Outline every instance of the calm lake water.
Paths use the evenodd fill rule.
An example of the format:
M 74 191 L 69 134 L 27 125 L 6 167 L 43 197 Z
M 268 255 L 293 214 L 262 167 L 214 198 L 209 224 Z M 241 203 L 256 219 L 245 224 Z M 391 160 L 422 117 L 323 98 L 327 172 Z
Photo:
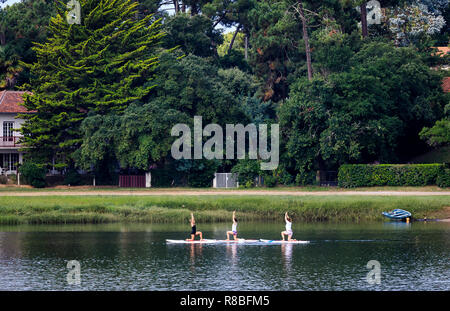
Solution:
M 0 290 L 231 290 L 427 290 L 450 290 L 450 223 L 424 222 L 411 224 L 399 223 L 351 224 L 293 224 L 294 238 L 312 241 L 306 245 L 166 245 L 165 239 L 185 239 L 190 231 L 189 225 L 112 224 L 108 225 L 16 226 L 0 226 Z M 240 236 L 246 238 L 279 239 L 284 223 L 240 223 L 239 228 Z M 224 239 L 226 231 L 231 229 L 231 224 L 198 224 L 198 228 L 206 238 Z M 81 284 L 72 286 L 67 283 L 67 263 L 70 259 L 80 262 Z M 369 284 L 366 277 L 370 270 L 366 264 L 371 260 L 377 260 L 380 264 L 380 284 Z

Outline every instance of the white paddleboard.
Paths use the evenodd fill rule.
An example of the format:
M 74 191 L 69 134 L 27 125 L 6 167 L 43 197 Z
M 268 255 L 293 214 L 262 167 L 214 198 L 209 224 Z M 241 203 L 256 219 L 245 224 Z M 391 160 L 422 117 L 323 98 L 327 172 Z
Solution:
M 219 242 L 222 243 L 254 243 L 259 242 L 259 240 L 245 239 L 240 239 L 234 240 L 234 239 L 232 240 L 217 240 L 218 244 Z
M 175 244 L 202 244 L 215 243 L 218 241 L 211 239 L 207 239 L 190 241 L 182 240 L 176 240 L 166 239 L 166 243 Z
M 306 241 L 298 240 L 290 241 L 284 240 L 286 241 L 280 240 L 272 240 L 260 239 L 260 242 L 271 244 L 308 244 L 309 242 L 310 241 Z

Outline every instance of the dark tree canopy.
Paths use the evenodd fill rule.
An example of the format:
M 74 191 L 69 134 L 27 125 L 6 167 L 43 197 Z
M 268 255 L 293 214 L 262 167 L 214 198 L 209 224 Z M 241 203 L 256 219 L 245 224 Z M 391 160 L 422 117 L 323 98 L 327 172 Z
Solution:
M 40 0 L 23 0 L 0 10 L 0 89 L 24 89 L 34 93 L 26 96 L 25 106 L 36 113 L 24 115 L 23 140 L 30 149 L 28 155 L 41 164 L 56 162 L 58 167 L 75 166 L 100 174 L 107 180 L 120 169 L 132 172 L 153 170 L 159 185 L 184 184 L 207 187 L 213 171 L 238 171 L 252 179 L 255 174 L 262 174 L 269 184 L 313 183 L 317 170 L 334 170 L 346 163 L 403 163 L 434 148 L 449 145 L 449 94 L 442 91 L 442 80 L 448 76 L 448 56 L 436 55 L 436 47 L 449 46 L 450 6 L 446 0 L 380 0 L 382 11 L 379 25 L 366 20 L 372 9 L 365 0 L 278 0 L 80 0 L 83 13 L 81 25 L 69 25 L 66 20 L 66 1 Z M 221 124 L 280 123 L 280 165 L 271 173 L 253 170 L 259 160 L 238 161 L 234 160 L 210 161 L 174 160 L 170 154 L 172 126 L 178 123 L 192 124 L 194 116 L 202 116 L 204 122 Z
M 34 49 L 37 55 L 37 62 L 27 65 L 32 75 L 30 83 L 24 86 L 33 94 L 26 96 L 24 105 L 27 109 L 36 113 L 23 115 L 26 121 L 21 130 L 24 135 L 23 142 L 42 158 L 47 163 L 51 163 L 55 157 L 58 163 L 65 164 L 72 162 L 71 155 L 80 145 L 82 141 L 79 130 L 80 124 L 89 112 L 104 114 L 113 111 L 120 113 L 130 104 L 147 96 L 155 84 L 151 82 L 150 78 L 158 62 L 158 57 L 155 48 L 163 34 L 160 30 L 160 22 L 149 15 L 142 19 L 135 19 L 137 3 L 124 0 L 116 1 L 106 0 L 99 3 L 94 0 L 81 1 L 83 15 L 81 24 L 69 24 L 66 20 L 66 11 L 60 10 L 57 16 L 51 19 L 49 26 L 49 38 L 42 44 L 36 43 Z

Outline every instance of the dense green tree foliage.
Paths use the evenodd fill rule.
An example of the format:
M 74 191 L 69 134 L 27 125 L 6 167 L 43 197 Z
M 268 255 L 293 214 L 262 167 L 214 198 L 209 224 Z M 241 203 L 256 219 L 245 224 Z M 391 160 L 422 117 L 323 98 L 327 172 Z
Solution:
M 115 155 L 122 168 L 131 167 L 146 171 L 154 165 L 163 166 L 165 162 L 170 161 L 170 150 L 173 139 L 170 134 L 171 128 L 177 124 L 188 124 L 192 127 L 194 116 L 201 116 L 204 124 L 216 123 L 225 127 L 226 123 L 246 122 L 246 116 L 241 108 L 239 98 L 247 96 L 255 87 L 239 69 L 219 70 L 212 64 L 207 59 L 192 55 L 187 56 L 178 61 L 175 55 L 165 53 L 156 72 L 155 82 L 158 87 L 147 102 L 142 104 L 130 105 L 122 115 L 110 114 L 102 116 L 98 115 L 90 116 L 83 121 L 81 129 L 85 138 L 79 151 L 80 155 L 77 159 L 80 165 L 87 166 L 101 162 L 106 156 Z M 185 162 L 179 163 L 185 167 Z
M 56 2 L 49 0 L 25 0 L 8 7 L 4 10 L 0 10 L 0 89 L 12 89 L 15 85 L 20 85 L 27 81 L 29 72 L 24 67 L 19 64 L 19 61 L 30 63 L 36 61 L 36 54 L 31 48 L 33 42 L 44 42 L 47 37 L 47 27 L 50 17 L 55 15 L 56 12 L 54 4 Z
M 435 125 L 430 128 L 426 127 L 420 132 L 420 136 L 428 141 L 429 144 L 434 146 L 439 145 L 446 145 L 450 144 L 450 120 L 447 116 L 447 118 L 437 121 Z
M 299 50 L 299 42 L 302 36 L 300 23 L 295 17 L 295 13 L 290 4 L 286 1 L 258 1 L 253 9 L 249 11 L 251 42 L 253 49 L 250 59 L 255 74 L 265 80 L 264 91 L 264 100 L 269 100 L 278 101 L 287 97 L 288 91 L 288 76 L 299 69 L 298 66 L 304 58 Z
M 446 0 L 379 0 L 382 10 L 379 24 L 365 23 L 372 9 L 370 2 L 362 0 L 172 0 L 81 0 L 83 14 L 81 26 L 66 23 L 66 1 L 24 0 L 0 11 L 0 88 L 23 88 L 34 93 L 26 96 L 25 106 L 36 113 L 23 116 L 27 121 L 21 130 L 34 161 L 48 164 L 54 161 L 61 166 L 74 165 L 95 173 L 100 183 L 113 181 L 120 169 L 130 172 L 153 171 L 156 185 L 210 186 L 214 171 L 240 171 L 243 184 L 253 184 L 254 177 L 261 174 L 268 185 L 315 183 L 316 170 L 336 170 L 341 164 L 404 162 L 436 146 L 449 145 L 449 95 L 442 92 L 442 79 L 449 73 L 439 68 L 448 65 L 448 57 L 435 57 L 432 47 L 449 45 L 450 7 Z M 260 160 L 176 160 L 171 157 L 170 148 L 175 138 L 169 134 L 174 124 L 183 123 L 192 126 L 194 116 L 202 116 L 204 124 L 280 123 L 280 164 L 275 171 L 263 172 L 257 168 Z
M 280 109 L 279 115 L 285 149 L 291 162 L 292 172 L 309 172 L 313 170 L 336 167 L 344 163 L 371 162 L 376 161 L 384 163 L 403 161 L 417 152 L 415 148 L 420 144 L 418 133 L 424 125 L 432 124 L 433 120 L 442 116 L 446 97 L 439 89 L 441 78 L 439 74 L 429 69 L 415 50 L 407 48 L 396 48 L 386 43 L 365 43 L 342 67 L 348 70 L 329 73 L 326 77 L 316 76 L 311 82 L 302 77 L 294 84 L 290 97 Z M 309 182 L 309 178 L 303 177 L 305 182 Z
M 221 44 L 223 40 L 220 32 L 212 27 L 213 25 L 212 21 L 204 15 L 199 15 L 191 16 L 187 14 L 181 13 L 174 16 L 167 17 L 165 20 L 165 30 L 168 34 L 164 40 L 164 45 L 167 49 L 178 45 L 185 54 L 192 54 L 203 57 L 214 56 L 217 54 L 216 47 Z
M 81 24 L 69 24 L 66 19 L 66 11 L 60 10 L 56 17 L 52 18 L 49 25 L 50 34 L 45 43 L 35 45 L 34 49 L 37 55 L 37 62 L 27 65 L 32 75 L 30 83 L 24 86 L 33 94 L 26 96 L 24 105 L 27 109 L 37 112 L 21 116 L 26 120 L 21 130 L 24 135 L 23 142 L 29 147 L 32 154 L 38 155 L 46 163 L 51 163 L 54 158 L 59 165 L 73 162 L 72 153 L 78 149 L 82 142 L 79 127 L 84 118 L 90 113 L 102 115 L 112 112 L 121 113 L 132 103 L 146 97 L 155 84 L 151 80 L 151 75 L 157 64 L 158 60 L 155 48 L 163 34 L 160 29 L 159 20 L 154 20 L 151 14 L 140 20 L 135 19 L 138 3 L 125 0 L 116 1 L 110 0 L 101 1 L 85 0 L 81 1 L 83 14 Z

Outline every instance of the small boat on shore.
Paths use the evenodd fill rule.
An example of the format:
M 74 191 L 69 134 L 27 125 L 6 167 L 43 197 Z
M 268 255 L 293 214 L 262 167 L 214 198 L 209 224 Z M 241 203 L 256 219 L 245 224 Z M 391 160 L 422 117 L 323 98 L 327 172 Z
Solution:
M 382 215 L 391 219 L 400 220 L 406 219 L 407 218 L 411 218 L 411 213 L 405 210 L 401 209 L 394 209 L 393 211 L 389 212 L 382 212 Z

